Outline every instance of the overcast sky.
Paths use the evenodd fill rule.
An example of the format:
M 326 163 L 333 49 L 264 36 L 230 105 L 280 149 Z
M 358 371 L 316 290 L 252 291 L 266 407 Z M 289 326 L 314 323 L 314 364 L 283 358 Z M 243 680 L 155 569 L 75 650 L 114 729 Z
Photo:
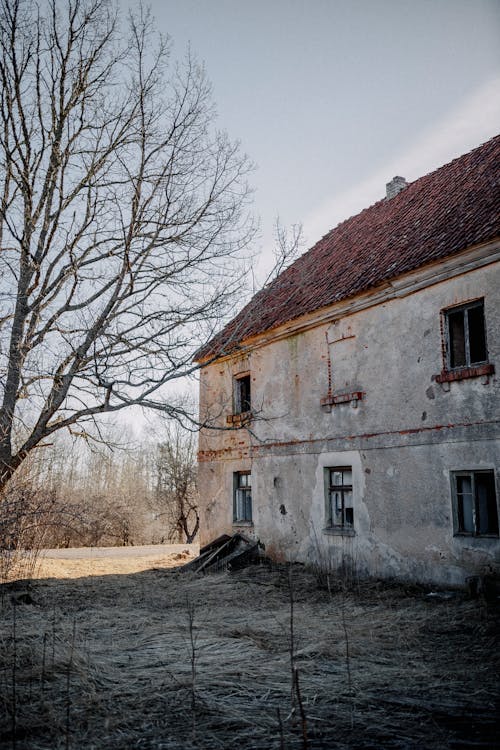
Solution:
M 500 0 L 152 0 L 151 5 L 159 29 L 172 37 L 175 53 L 181 56 L 188 43 L 199 60 L 203 61 L 212 84 L 221 126 L 237 139 L 258 167 L 253 176 L 256 210 L 261 218 L 261 236 L 257 246 L 265 250 L 272 241 L 273 219 L 279 214 L 284 224 L 303 222 L 307 248 L 341 220 L 372 204 L 385 194 L 385 183 L 398 173 L 412 181 L 500 132 Z

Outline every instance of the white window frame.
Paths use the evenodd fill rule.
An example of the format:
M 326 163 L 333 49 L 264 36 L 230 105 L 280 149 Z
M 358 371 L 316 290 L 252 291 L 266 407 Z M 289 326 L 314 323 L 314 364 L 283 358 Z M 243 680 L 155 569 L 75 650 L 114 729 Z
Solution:
M 251 481 L 251 471 L 238 471 L 233 474 L 233 524 L 237 525 L 242 524 L 253 524 L 252 492 Z M 245 481 L 242 481 L 242 477 L 246 477 Z
M 485 469 L 469 470 L 451 471 L 452 504 L 454 531 L 455 536 L 479 537 L 484 538 L 499 538 L 499 532 L 498 493 L 496 487 L 496 474 L 494 469 Z M 481 501 L 479 495 L 477 478 L 481 475 L 489 475 L 492 481 L 493 495 L 487 502 L 493 511 L 488 531 L 481 531 Z M 459 479 L 468 479 L 470 483 L 469 501 L 470 505 L 467 522 L 465 518 L 466 513 L 465 508 L 464 493 L 459 490 Z
M 467 368 L 476 367 L 489 363 L 486 325 L 486 321 L 484 299 L 481 298 L 476 300 L 451 307 L 443 310 L 444 320 L 445 345 L 446 355 L 446 369 L 451 372 Z M 483 315 L 483 328 L 485 359 L 471 361 L 471 332 L 469 328 L 469 311 L 475 308 L 481 308 Z M 450 317 L 459 313 L 463 313 L 464 345 L 465 362 L 461 364 L 452 364 L 452 333 L 450 327 Z

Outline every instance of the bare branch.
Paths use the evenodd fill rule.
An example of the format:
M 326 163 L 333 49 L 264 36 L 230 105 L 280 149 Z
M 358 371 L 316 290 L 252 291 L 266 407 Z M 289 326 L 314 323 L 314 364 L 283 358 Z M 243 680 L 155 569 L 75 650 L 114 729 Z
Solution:
M 190 54 L 175 66 L 170 60 L 169 41 L 155 34 L 151 14 L 141 8 L 123 28 L 106 0 L 46 0 L 39 5 L 31 0 L 0 0 L 0 383 L 0 487 L 35 446 L 57 430 L 136 404 L 184 417 L 181 407 L 166 395 L 164 385 L 193 371 L 192 352 L 209 337 L 241 287 L 242 267 L 238 260 L 256 230 L 247 209 L 250 195 L 247 180 L 251 165 L 238 146 L 214 127 L 215 113 L 206 74 Z
M 273 250 L 274 258 L 274 263 L 272 268 L 267 277 L 264 285 L 268 284 L 290 265 L 300 254 L 303 243 L 303 228 L 302 224 L 293 224 L 289 232 L 282 224 L 278 215 L 275 221 L 275 228 L 274 232 L 275 240 L 275 245 Z

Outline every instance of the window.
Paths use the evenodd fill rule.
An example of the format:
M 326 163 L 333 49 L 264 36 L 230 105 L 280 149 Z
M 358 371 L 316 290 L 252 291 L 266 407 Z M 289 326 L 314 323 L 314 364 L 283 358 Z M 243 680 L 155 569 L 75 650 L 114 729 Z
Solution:
M 234 413 L 239 414 L 249 412 L 251 408 L 251 381 L 250 374 L 235 377 L 234 384 Z
M 252 521 L 252 506 L 251 483 L 251 472 L 235 472 L 234 477 L 233 518 L 233 523 L 239 523 L 244 522 L 248 523 Z
M 455 533 L 460 534 L 478 536 L 498 536 L 499 531 L 496 495 L 495 490 L 495 475 L 493 469 L 483 471 L 461 471 L 452 473 L 453 509 Z
M 354 521 L 353 514 L 352 471 L 352 467 L 336 467 L 326 469 L 326 525 L 327 529 L 341 529 L 352 530 Z
M 487 362 L 488 359 L 484 313 L 484 300 L 480 300 L 461 306 L 455 307 L 445 311 L 446 335 L 446 346 L 447 368 L 450 370 L 470 367 Z

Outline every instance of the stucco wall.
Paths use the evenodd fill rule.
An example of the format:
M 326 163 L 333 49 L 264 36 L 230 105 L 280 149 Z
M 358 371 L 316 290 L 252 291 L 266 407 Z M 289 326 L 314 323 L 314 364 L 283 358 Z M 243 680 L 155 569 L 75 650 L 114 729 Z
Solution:
M 233 376 L 248 371 L 252 374 L 252 421 L 249 430 L 205 430 L 200 438 L 200 492 L 202 499 L 202 542 L 234 529 L 232 521 L 233 472 L 252 470 L 253 526 L 244 530 L 258 537 L 273 553 L 302 560 L 325 557 L 337 562 L 342 558 L 365 573 L 458 584 L 468 575 L 495 567 L 500 555 L 499 539 L 453 536 L 450 471 L 496 468 L 498 501 L 499 411 L 499 376 L 484 376 L 440 385 L 434 378 L 443 368 L 441 309 L 484 296 L 489 360 L 500 368 L 500 265 L 484 267 L 377 305 L 250 350 L 239 356 L 216 362 L 202 370 L 200 392 L 202 418 L 208 410 L 215 425 L 224 428 L 232 411 Z M 337 536 L 324 533 L 324 466 L 353 466 L 355 536 Z M 362 392 L 362 399 L 330 406 L 322 398 Z

